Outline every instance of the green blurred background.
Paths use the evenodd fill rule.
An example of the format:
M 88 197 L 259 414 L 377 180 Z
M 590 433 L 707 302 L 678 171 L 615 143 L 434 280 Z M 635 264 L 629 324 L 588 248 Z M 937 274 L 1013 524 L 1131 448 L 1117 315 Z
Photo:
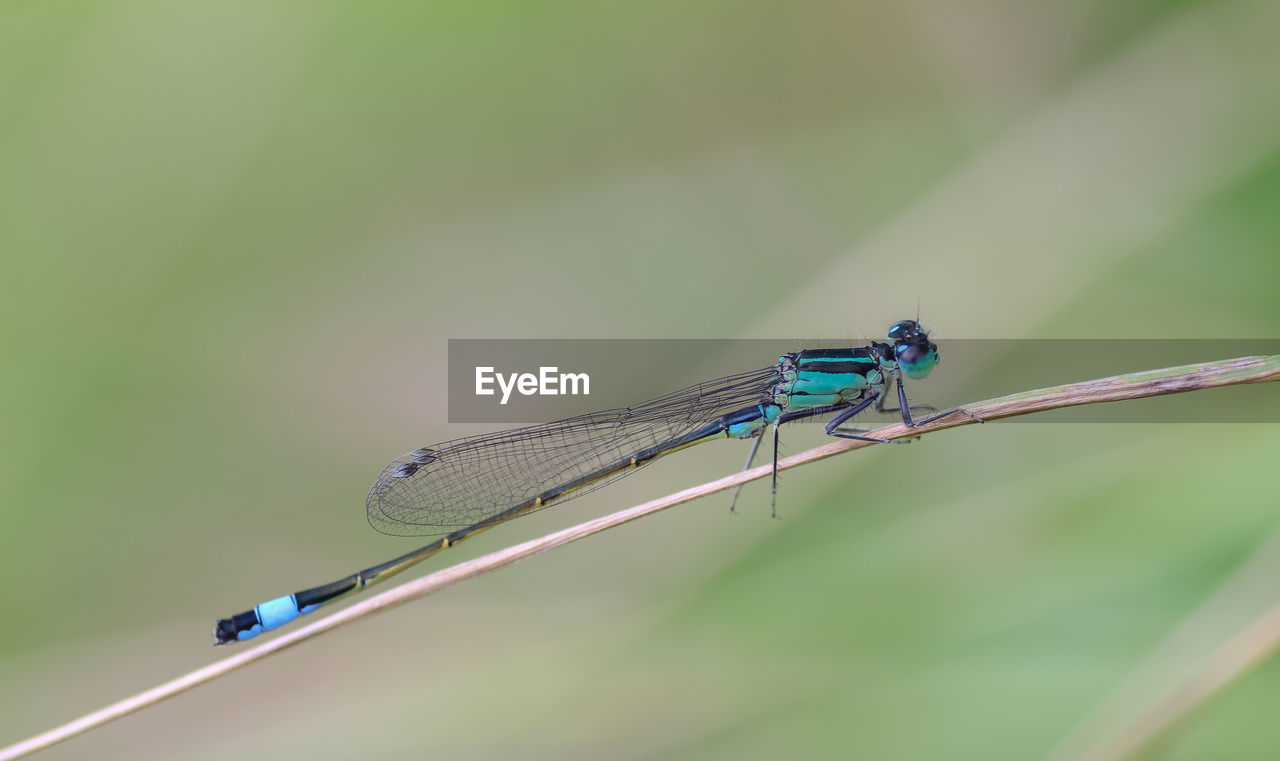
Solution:
M 917 308 L 946 337 L 1280 337 L 1280 45 L 1280 6 L 1270 2 L 940 2 L 374 3 L 49 2 L 0 2 L 0 426 L 0 610 L 0 743 L 14 741 L 228 654 L 210 648 L 212 621 L 270 596 L 329 580 L 417 545 L 369 530 L 362 499 L 378 469 L 402 450 L 484 429 L 446 424 L 444 355 L 448 337 L 872 337 Z M 1276 600 L 1276 426 L 992 424 L 827 461 L 783 477 L 780 521 L 769 520 L 767 488 L 747 488 L 737 518 L 715 497 L 592 539 L 341 630 L 49 751 L 47 759 L 396 758 L 1069 758 Z M 1280 664 L 1266 665 L 1204 708 L 1159 754 L 1179 760 L 1280 756 Z M 745 444 L 700 447 L 606 490 L 480 536 L 446 558 L 451 563 L 740 468 Z M 805 425 L 784 440 L 791 453 L 821 442 L 821 430 Z

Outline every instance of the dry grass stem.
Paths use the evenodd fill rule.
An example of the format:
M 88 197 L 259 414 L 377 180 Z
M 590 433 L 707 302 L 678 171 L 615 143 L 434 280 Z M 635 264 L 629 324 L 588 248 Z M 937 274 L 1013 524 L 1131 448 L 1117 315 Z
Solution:
M 9 761 L 40 750 L 169 698 L 328 631 L 552 549 L 658 512 L 771 475 L 772 465 L 765 465 L 691 488 L 456 565 L 394 587 L 292 631 L 89 714 L 64 725 L 0 750 L 0 761 Z M 988 421 L 1066 407 L 1186 392 L 1207 388 L 1280 380 L 1280 356 L 1241 358 L 1142 372 L 1036 390 L 964 405 L 973 417 Z M 874 444 L 864 441 L 842 439 L 778 461 L 779 470 L 786 470 Z M 893 439 L 978 423 L 973 418 L 958 414 L 910 430 L 898 422 L 870 433 L 873 437 Z M 1265 652 L 1255 641 L 1258 636 L 1271 639 L 1270 648 L 1280 639 L 1280 626 L 1273 626 L 1247 638 L 1256 652 Z M 1206 690 L 1187 693 L 1193 701 Z M 1236 670 L 1258 660 L 1242 660 Z

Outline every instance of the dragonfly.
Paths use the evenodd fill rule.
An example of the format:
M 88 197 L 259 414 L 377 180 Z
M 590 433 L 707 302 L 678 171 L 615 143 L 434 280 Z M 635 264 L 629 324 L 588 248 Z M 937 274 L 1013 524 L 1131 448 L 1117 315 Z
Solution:
M 749 469 L 769 428 L 773 431 L 773 499 L 776 507 L 779 426 L 829 414 L 824 430 L 829 436 L 883 443 L 895 442 L 866 435 L 866 429 L 846 427 L 848 421 L 874 404 L 882 412 L 899 412 L 906 428 L 914 428 L 957 413 L 974 416 L 958 407 L 914 421 L 912 409 L 933 411 L 932 406 L 910 407 L 903 380 L 926 378 L 940 361 L 938 348 L 917 320 L 900 320 L 887 331 L 888 342 L 872 341 L 864 347 L 812 349 L 782 355 L 774 365 L 705 382 L 636 405 L 576 416 L 559 421 L 456 439 L 416 449 L 392 461 L 376 479 L 365 502 L 371 527 L 388 535 L 440 537 L 416 550 L 335 581 L 264 602 L 247 611 L 216 621 L 215 644 L 228 644 L 252 638 L 395 575 L 476 534 L 516 518 L 582 496 L 667 455 L 713 439 L 755 439 L 746 464 Z M 896 386 L 898 408 L 885 408 L 891 386 Z

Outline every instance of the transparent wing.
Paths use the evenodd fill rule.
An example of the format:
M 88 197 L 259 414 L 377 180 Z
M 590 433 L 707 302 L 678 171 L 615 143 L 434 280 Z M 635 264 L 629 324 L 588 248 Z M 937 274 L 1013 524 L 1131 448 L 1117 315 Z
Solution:
M 476 525 L 550 489 L 613 464 L 641 450 L 691 432 L 725 414 L 758 403 L 765 391 L 777 381 L 778 368 L 774 366 L 696 385 L 634 406 L 587 414 L 544 424 L 452 440 L 414 450 L 391 462 L 374 483 L 367 498 L 368 521 L 376 530 L 389 535 L 412 536 L 443 534 Z M 558 498 L 554 504 L 585 494 L 636 470 L 631 467 Z

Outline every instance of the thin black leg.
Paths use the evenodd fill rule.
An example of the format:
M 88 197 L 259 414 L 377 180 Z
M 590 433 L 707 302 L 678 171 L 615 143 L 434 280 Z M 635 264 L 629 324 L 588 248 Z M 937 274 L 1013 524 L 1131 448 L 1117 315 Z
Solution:
M 750 469 L 760 446 L 763 435 L 755 437 L 747 459 L 743 469 L 745 471 Z M 742 488 L 741 484 L 734 489 L 729 510 L 731 514 L 735 513 L 735 506 Z
M 839 430 L 840 425 L 868 407 L 876 403 L 879 397 L 873 397 L 864 400 L 843 411 L 835 417 L 828 421 L 824 429 L 827 434 L 836 437 L 867 441 L 879 443 L 896 443 L 891 440 L 860 435 L 846 431 Z
M 960 407 L 953 408 L 931 416 L 918 422 L 913 421 L 910 412 L 910 408 L 904 385 L 899 378 L 897 385 L 902 422 L 906 427 L 911 428 L 927 424 L 946 417 L 959 413 L 963 414 L 980 423 L 984 421 Z
M 897 380 L 897 387 L 899 402 L 899 409 L 904 425 L 909 428 L 915 427 L 910 412 L 910 407 L 906 393 L 905 386 L 899 377 Z
M 772 486 L 771 516 L 777 519 L 776 506 L 776 501 L 778 485 L 778 466 L 779 444 L 779 426 L 774 425 L 773 457 Z
M 899 411 L 902 407 L 894 408 L 889 408 L 884 405 L 889 395 L 886 389 L 886 393 L 881 395 L 876 406 L 877 412 L 882 413 Z M 912 405 L 908 408 L 912 411 L 936 411 L 936 408 L 930 405 Z M 895 378 L 892 382 L 896 384 L 900 390 L 902 387 L 901 380 Z
M 925 419 L 913 423 L 909 427 L 916 427 L 928 424 L 940 419 L 945 418 L 958 413 L 962 414 L 979 423 L 986 423 L 983 419 L 978 417 L 962 407 L 956 407 L 931 416 Z

